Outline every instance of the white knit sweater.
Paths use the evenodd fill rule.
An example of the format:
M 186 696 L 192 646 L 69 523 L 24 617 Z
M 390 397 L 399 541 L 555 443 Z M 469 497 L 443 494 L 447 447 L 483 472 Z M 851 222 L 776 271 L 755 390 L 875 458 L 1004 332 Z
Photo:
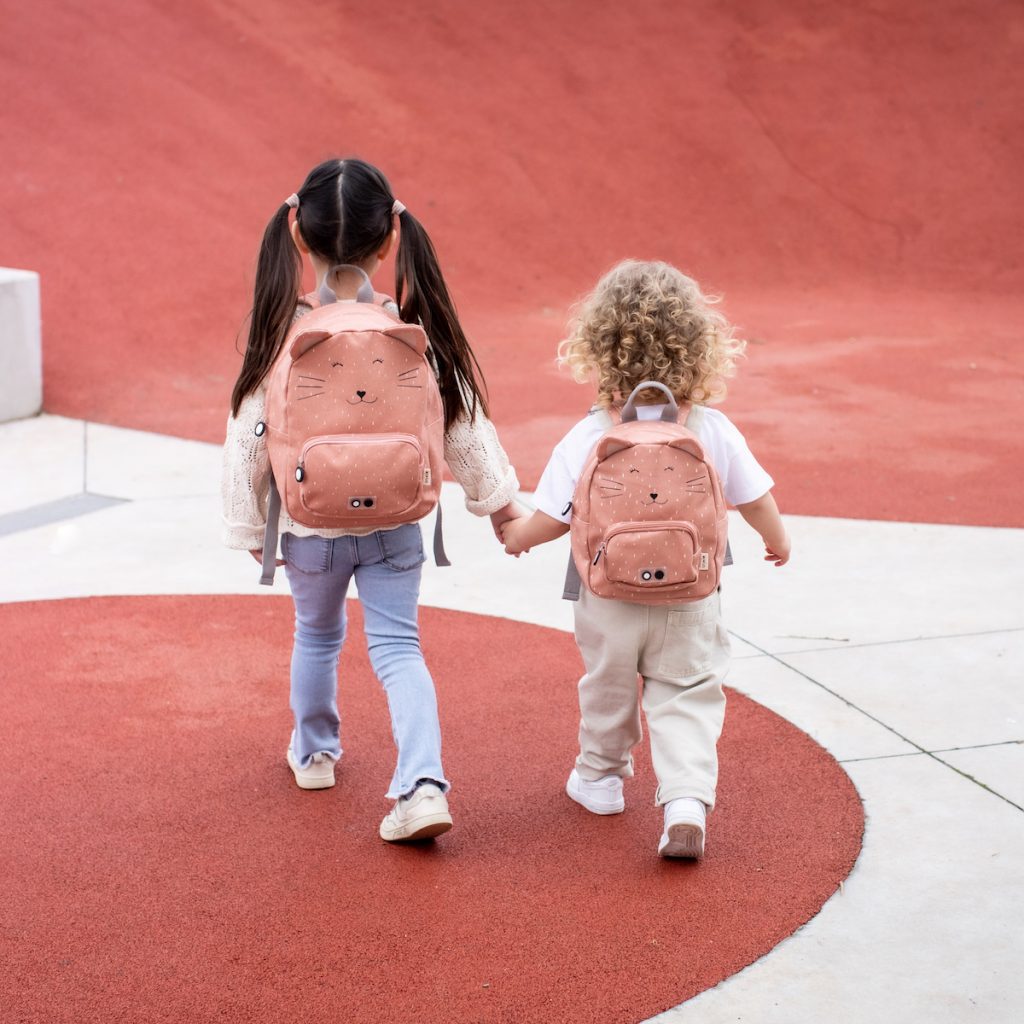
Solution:
M 262 548 L 269 495 L 270 467 L 265 437 L 256 437 L 255 427 L 264 417 L 265 391 L 262 386 L 243 400 L 237 415 L 228 418 L 222 470 L 222 537 L 227 547 L 252 550 Z M 444 458 L 453 476 L 465 492 L 467 509 L 475 515 L 486 516 L 502 508 L 512 500 L 518 489 L 518 479 L 499 441 L 493 424 L 479 410 L 472 423 L 465 414 L 456 419 L 444 437 Z M 374 532 L 375 528 L 360 530 L 311 528 L 295 522 L 282 509 L 278 533 L 331 537 Z

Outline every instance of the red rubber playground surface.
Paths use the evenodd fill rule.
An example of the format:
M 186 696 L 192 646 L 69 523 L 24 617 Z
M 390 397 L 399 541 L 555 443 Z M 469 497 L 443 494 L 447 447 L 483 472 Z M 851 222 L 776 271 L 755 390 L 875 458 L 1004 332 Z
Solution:
M 913 0 L 759 2 L 519 3 L 396 0 L 384 6 L 350 2 L 98 0 L 85 6 L 42 0 L 6 6 L 0 38 L 0 92 L 4 96 L 0 263 L 42 272 L 46 407 L 50 412 L 220 442 L 228 394 L 239 362 L 232 343 L 246 312 L 256 245 L 269 216 L 316 161 L 331 155 L 360 154 L 385 168 L 399 196 L 429 228 L 492 387 L 495 418 L 525 486 L 532 486 L 550 448 L 590 399 L 551 366 L 567 308 L 610 264 L 626 256 L 668 258 L 726 297 L 726 311 L 753 343 L 726 407 L 777 477 L 780 504 L 792 513 L 993 525 L 1024 524 L 1017 482 L 1024 418 L 1020 339 L 1024 220 L 1020 198 L 1024 15 L 1013 0 L 964 4 Z
M 98 0 L 86 6 L 46 0 L 5 7 L 0 34 L 1 264 L 41 273 L 46 412 L 219 443 L 259 236 L 274 209 L 325 156 L 356 154 L 379 164 L 431 234 L 490 385 L 493 416 L 526 489 L 591 395 L 556 372 L 552 357 L 571 303 L 624 256 L 667 258 L 719 293 L 751 347 L 725 406 L 774 476 L 783 510 L 796 514 L 1003 526 L 1024 526 L 1019 482 L 1024 426 L 1020 170 L 1024 16 L 1015 2 L 679 2 L 605 3 L 314 3 L 309 0 Z M 391 748 L 383 703 L 354 637 L 345 655 L 347 754 L 337 790 L 300 794 L 283 766 L 289 619 L 283 599 L 149 597 L 0 605 L 1 636 L 18 638 L 5 655 L 4 817 L 16 839 L 4 845 L 4 957 L 21 1021 L 280 1020 L 299 1008 L 348 1020 L 634 1021 L 681 1001 L 755 960 L 815 913 L 848 873 L 861 843 L 862 811 L 847 776 L 822 748 L 756 703 L 733 695 L 722 747 L 722 788 L 707 859 L 698 866 L 659 861 L 650 772 L 642 755 L 627 814 L 610 822 L 585 816 L 560 793 L 573 752 L 576 656 L 569 636 L 535 627 L 425 608 L 424 643 L 439 686 L 458 827 L 435 845 L 395 850 L 376 839 Z M 485 664 L 475 677 L 464 671 L 466 649 Z
M 570 803 L 561 789 L 575 753 L 577 654 L 571 636 L 539 627 L 426 608 L 421 613 L 425 652 L 439 689 L 456 828 L 436 843 L 386 848 L 376 835 L 393 764 L 386 705 L 361 644 L 358 604 L 353 604 L 352 641 L 342 659 L 343 756 L 334 790 L 299 792 L 284 761 L 287 725 L 284 693 L 291 628 L 289 598 L 192 597 L 112 598 L 0 605 L 0 631 L 21 641 L 6 657 L 14 679 L 4 690 L 13 737 L 0 748 L 6 795 L 0 803 L 8 836 L 0 856 L 5 882 L 5 986 L 19 1021 L 266 1021 L 331 1018 L 361 1024 L 385 1021 L 633 1021 L 675 1005 L 751 962 L 811 917 L 849 871 L 861 845 L 862 809 L 850 779 L 823 749 L 772 712 L 734 693 L 720 749 L 723 768 L 708 855 L 702 863 L 662 860 L 654 853 L 661 822 L 647 756 L 641 752 L 624 815 L 601 819 Z M 465 671 L 466 650 L 474 650 L 474 672 Z

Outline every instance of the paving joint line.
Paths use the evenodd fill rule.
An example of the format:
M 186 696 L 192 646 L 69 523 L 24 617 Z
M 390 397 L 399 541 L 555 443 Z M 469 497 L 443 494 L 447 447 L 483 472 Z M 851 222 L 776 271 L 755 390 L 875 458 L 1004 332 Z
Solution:
M 781 665 L 789 669 L 856 711 L 882 727 L 898 738 L 911 745 L 921 754 L 927 756 L 1018 810 L 1024 813 L 1024 807 L 1009 799 L 964 771 L 938 757 L 936 752 L 929 751 L 885 722 L 865 710 L 797 667 L 788 663 L 780 656 L 765 650 L 750 640 L 735 634 L 742 640 Z
M 922 752 L 932 755 L 954 752 L 993 748 L 997 747 L 1022 745 L 1024 740 L 1008 740 L 990 743 L 967 745 L 959 747 L 947 748 L 938 748 L 934 750 Z M 875 755 L 866 757 L 837 759 L 841 764 L 856 763 L 897 758 L 922 756 L 920 751 L 913 751 L 911 752 L 902 752 L 884 755 Z
M 849 650 L 908 643 L 925 642 L 996 635 L 1003 633 L 1024 632 L 1024 626 L 1010 627 L 971 632 L 928 635 L 895 639 L 852 643 L 836 640 L 836 646 L 803 648 L 778 653 L 786 656 Z M 751 641 L 743 641 L 757 647 Z M 784 636 L 775 639 L 786 639 Z M 772 652 L 764 651 L 767 655 Z

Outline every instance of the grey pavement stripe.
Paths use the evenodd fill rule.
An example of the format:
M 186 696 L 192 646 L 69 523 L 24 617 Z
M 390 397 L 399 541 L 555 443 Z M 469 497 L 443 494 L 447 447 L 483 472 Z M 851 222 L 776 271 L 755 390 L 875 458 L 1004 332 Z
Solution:
M 0 515 L 0 536 L 8 535 L 82 516 L 112 506 L 126 503 L 126 499 L 115 498 L 88 493 L 81 493 L 5 514 Z

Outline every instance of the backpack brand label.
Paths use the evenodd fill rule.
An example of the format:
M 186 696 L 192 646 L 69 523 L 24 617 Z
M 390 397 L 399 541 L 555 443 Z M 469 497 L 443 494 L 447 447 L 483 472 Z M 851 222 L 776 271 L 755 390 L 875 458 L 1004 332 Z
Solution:
M 709 554 L 706 552 L 701 552 L 700 556 L 699 567 L 700 571 L 705 571 L 709 569 Z

